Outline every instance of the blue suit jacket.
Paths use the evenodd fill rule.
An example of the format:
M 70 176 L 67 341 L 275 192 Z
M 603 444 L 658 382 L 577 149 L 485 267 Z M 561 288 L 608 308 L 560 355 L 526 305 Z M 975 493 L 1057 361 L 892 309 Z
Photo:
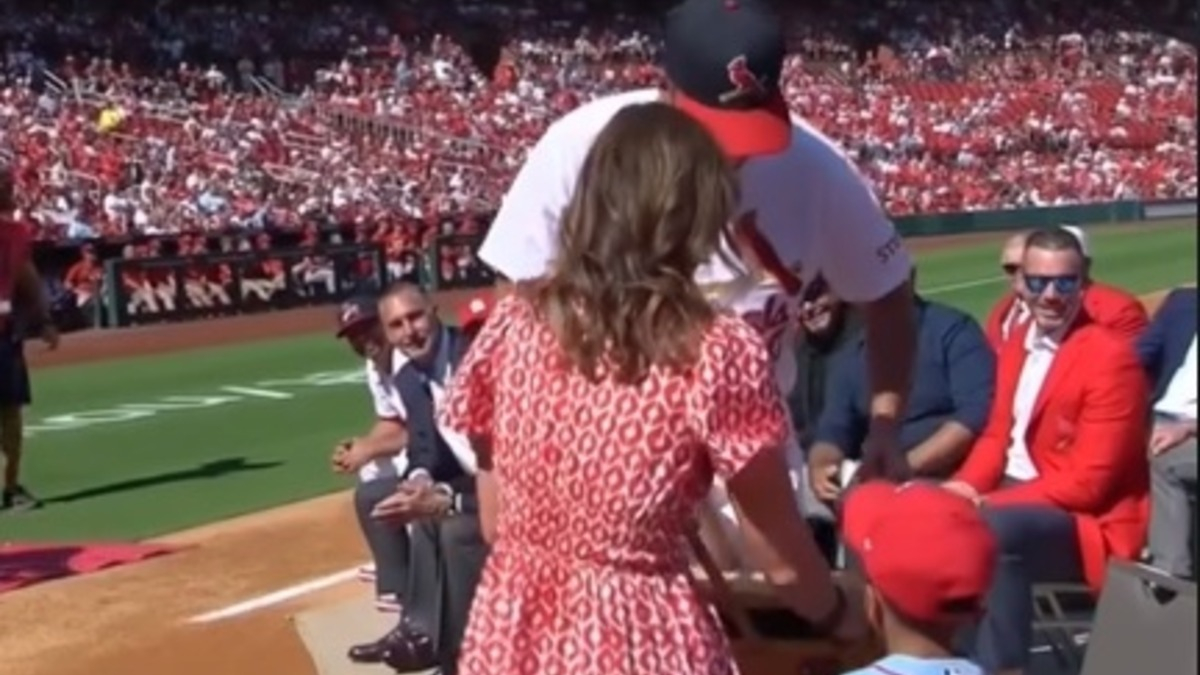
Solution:
M 1182 366 L 1192 342 L 1197 333 L 1197 288 L 1176 288 L 1167 297 L 1155 315 L 1146 331 L 1137 342 L 1137 353 L 1154 387 L 1151 401 L 1156 402 L 1162 397 L 1176 371 Z
M 986 426 L 994 392 L 996 369 L 995 356 L 978 322 L 963 312 L 939 303 L 917 300 L 918 345 L 913 384 L 900 434 L 900 443 L 907 452 L 928 438 L 945 422 L 955 420 L 978 434 Z M 869 390 L 864 338 L 860 337 L 843 346 L 835 358 L 827 384 L 826 399 L 814 441 L 831 443 L 852 459 L 859 459 L 869 423 Z
M 435 482 L 448 484 L 461 499 L 463 511 L 474 512 L 477 507 L 474 476 L 465 471 L 444 439 L 437 425 L 437 415 L 426 375 L 414 363 L 408 362 L 394 375 L 394 382 L 406 409 L 406 426 L 409 434 L 408 457 L 408 467 L 404 479 L 418 469 L 426 471 Z M 455 327 L 444 327 L 441 339 L 447 340 L 450 364 L 456 367 L 469 347 L 470 340 Z

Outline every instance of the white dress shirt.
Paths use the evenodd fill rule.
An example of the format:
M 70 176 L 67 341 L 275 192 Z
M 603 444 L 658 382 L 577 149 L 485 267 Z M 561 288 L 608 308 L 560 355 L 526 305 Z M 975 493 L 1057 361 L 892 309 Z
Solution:
M 1027 304 L 1019 297 L 1014 299 L 1004 320 L 1001 325 L 1001 335 L 1002 339 L 1007 340 L 1010 335 L 1030 318 L 1030 313 Z
M 1044 334 L 1034 326 L 1026 333 L 1025 346 L 1027 354 L 1014 396 L 1013 409 L 1013 422 L 1005 472 L 1006 477 L 1022 481 L 1038 478 L 1038 471 L 1031 459 L 1026 439 L 1036 403 L 1059 348 L 1059 341 L 1052 336 Z
M 1198 366 L 1197 349 L 1197 338 L 1194 336 L 1182 365 L 1177 369 L 1163 394 L 1154 407 L 1155 412 L 1187 420 L 1195 421 L 1197 417 L 1197 370 Z

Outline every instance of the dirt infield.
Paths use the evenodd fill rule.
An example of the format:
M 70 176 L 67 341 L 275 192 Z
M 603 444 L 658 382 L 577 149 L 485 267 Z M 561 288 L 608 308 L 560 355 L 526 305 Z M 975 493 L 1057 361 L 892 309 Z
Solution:
M 321 589 L 270 602 L 269 594 L 346 572 L 366 559 L 348 494 L 341 493 L 164 537 L 161 541 L 183 547 L 177 554 L 110 571 L 49 583 L 0 596 L 0 674 L 17 675 L 313 675 L 313 669 L 289 619 L 301 610 L 370 591 L 356 580 L 327 584 Z M 329 330 L 333 320 L 329 307 L 210 321 L 203 324 L 181 324 L 65 336 L 63 348 L 54 354 L 31 348 L 34 368 L 107 360 L 137 354 L 165 353 Z M 1003 239 L 1003 233 L 920 239 L 911 248 L 924 251 Z M 467 298 L 467 293 L 439 294 L 438 304 L 450 310 Z M 227 609 L 229 616 L 209 623 L 189 623 L 191 617 Z M 249 601 L 255 606 L 239 613 L 236 606 Z

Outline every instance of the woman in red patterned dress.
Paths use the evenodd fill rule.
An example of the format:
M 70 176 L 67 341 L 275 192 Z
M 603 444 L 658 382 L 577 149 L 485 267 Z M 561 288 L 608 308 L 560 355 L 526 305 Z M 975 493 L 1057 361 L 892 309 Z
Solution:
M 600 134 L 586 159 L 578 188 L 564 218 L 557 263 L 548 278 L 500 302 L 461 366 L 445 405 L 445 423 L 470 437 L 479 457 L 478 489 L 483 530 L 494 546 L 475 598 L 458 675 L 724 675 L 736 672 L 721 626 L 689 584 L 685 536 L 716 475 L 722 477 L 770 558 L 781 562 L 772 577 L 786 603 L 815 626 L 831 631 L 850 631 L 845 595 L 835 586 L 795 505 L 782 447 L 787 424 L 762 338 L 746 322 L 713 308 L 692 275 L 730 236 L 728 223 L 737 200 L 733 170 L 709 136 L 691 119 L 665 104 L 627 106 Z

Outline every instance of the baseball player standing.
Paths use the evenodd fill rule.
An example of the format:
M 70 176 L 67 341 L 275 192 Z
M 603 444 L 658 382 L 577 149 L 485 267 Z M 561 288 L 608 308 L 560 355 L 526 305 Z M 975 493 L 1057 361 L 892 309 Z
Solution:
M 553 264 L 562 214 L 576 187 L 580 169 L 595 138 L 616 113 L 627 105 L 666 100 L 704 124 L 740 170 L 742 204 L 727 254 L 715 257 L 698 273 L 698 279 L 712 289 L 714 301 L 739 312 L 761 329 L 776 360 L 781 391 L 790 391 L 796 366 L 790 350 L 784 348 L 804 283 L 820 272 L 840 298 L 863 306 L 871 384 L 871 422 L 860 476 L 906 473 L 896 438 L 910 381 L 915 349 L 915 329 L 908 253 L 868 184 L 840 149 L 812 126 L 790 114 L 779 84 L 786 51 L 781 19 L 761 0 L 687 0 L 670 12 L 665 22 L 664 67 L 669 86 L 617 94 L 586 103 L 552 124 L 531 151 L 504 199 L 478 255 L 496 271 L 514 281 L 537 279 Z M 797 443 L 792 440 L 788 458 L 798 467 L 802 461 Z
M 40 328 L 42 338 L 50 349 L 57 349 L 59 336 L 51 318 L 45 292 L 31 256 L 29 235 L 24 226 L 13 221 L 11 215 L 16 206 L 13 177 L 7 170 L 0 170 L 0 449 L 4 456 L 3 490 L 0 494 L 0 510 L 28 510 L 40 507 L 40 503 L 19 481 L 23 447 L 23 408 L 31 402 L 31 390 L 27 366 L 24 356 L 22 322 L 27 319 Z

